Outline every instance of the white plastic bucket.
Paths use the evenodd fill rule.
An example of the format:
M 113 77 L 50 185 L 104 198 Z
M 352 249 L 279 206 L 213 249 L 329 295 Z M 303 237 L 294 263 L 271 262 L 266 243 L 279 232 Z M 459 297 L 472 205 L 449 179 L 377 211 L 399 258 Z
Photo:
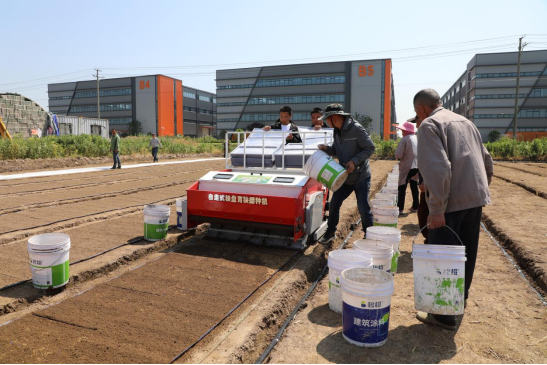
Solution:
M 342 271 L 348 268 L 360 267 L 363 268 L 368 268 L 372 266 L 372 258 L 370 254 L 355 250 L 336 250 L 330 252 L 328 257 L 329 277 L 329 305 L 330 309 L 337 313 L 342 313 L 342 298 L 340 288 L 340 275 Z
M 393 206 L 393 201 L 390 199 L 372 199 L 369 201 L 369 205 L 372 206 L 385 206 L 385 205 L 389 206 Z
M 393 247 L 393 253 L 391 269 L 391 274 L 395 274 L 397 271 L 399 252 L 399 247 L 401 239 L 401 231 L 397 229 L 392 227 L 378 226 L 367 227 L 366 236 L 367 239 L 372 239 L 386 241 L 391 243 Z
M 417 310 L 433 314 L 450 315 L 462 315 L 464 311 L 465 287 L 465 263 L 466 259 L 464 246 L 420 244 L 414 244 L 412 256 L 413 260 L 414 282 L 414 290 L 415 306 Z
M 341 274 L 343 309 L 342 317 L 343 325 L 343 337 L 352 344 L 363 347 L 375 347 L 383 345 L 387 341 L 389 325 L 391 297 L 394 290 L 393 275 L 377 269 L 351 268 L 344 270 Z
M 375 197 L 375 199 L 388 199 L 392 200 L 393 204 L 393 205 L 397 205 L 398 197 L 398 195 L 397 194 L 385 193 L 377 193 Z
M 324 152 L 325 151 L 318 150 L 310 157 L 304 166 L 304 172 L 307 176 L 316 180 L 327 187 L 330 190 L 334 192 L 344 183 L 348 175 L 346 170 L 331 157 Z
M 187 199 L 185 198 L 178 198 L 180 199 L 176 199 L 176 203 L 177 221 L 177 228 L 181 230 L 183 230 L 182 219 L 182 210 L 183 200 Z
M 386 241 L 375 240 L 367 239 L 360 239 L 354 242 L 353 247 L 356 250 L 365 252 L 371 255 L 372 259 L 372 267 L 383 271 L 390 272 L 391 268 L 391 264 L 393 253 L 393 247 L 391 243 Z
M 144 239 L 148 241 L 157 241 L 166 238 L 169 224 L 170 207 L 165 205 L 146 205 L 144 208 Z
M 384 187 L 381 189 L 381 193 L 392 194 L 398 194 L 398 188 L 390 188 Z
M 373 226 L 384 226 L 397 228 L 398 223 L 399 207 L 391 205 L 390 206 L 382 205 L 372 205 L 373 221 Z
M 29 262 L 32 275 L 32 280 L 33 286 L 40 289 L 57 288 L 66 285 L 69 280 L 69 253 L 71 245 L 69 236 L 62 233 L 47 233 L 31 237 L 28 241 L 28 246 Z

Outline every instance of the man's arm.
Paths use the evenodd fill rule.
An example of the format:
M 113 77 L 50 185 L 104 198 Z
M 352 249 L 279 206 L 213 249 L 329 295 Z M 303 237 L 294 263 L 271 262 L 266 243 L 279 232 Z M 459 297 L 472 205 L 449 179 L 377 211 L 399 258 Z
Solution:
M 493 164 L 493 160 L 491 156 L 485 146 L 482 143 L 482 148 L 484 160 L 485 168 L 487 175 L 488 185 L 490 185 L 492 180 L 492 178 L 494 171 Z
M 403 137 L 399 143 L 396 149 L 395 154 L 395 158 L 399 160 L 400 160 L 403 158 L 405 150 L 406 150 L 406 141 L 409 139 L 405 140 Z
M 445 213 L 448 202 L 448 198 L 450 190 L 451 174 L 451 164 L 448 158 L 442 142 L 438 128 L 431 122 L 421 124 L 418 140 L 418 167 L 426 185 L 429 193 L 428 203 L 430 216 L 440 215 Z
M 365 161 L 370 158 L 370 156 L 374 153 L 375 149 L 374 143 L 368 134 L 364 129 L 358 128 L 354 128 L 356 135 L 357 141 L 362 150 L 362 151 L 352 158 L 351 162 L 352 161 L 358 166 Z

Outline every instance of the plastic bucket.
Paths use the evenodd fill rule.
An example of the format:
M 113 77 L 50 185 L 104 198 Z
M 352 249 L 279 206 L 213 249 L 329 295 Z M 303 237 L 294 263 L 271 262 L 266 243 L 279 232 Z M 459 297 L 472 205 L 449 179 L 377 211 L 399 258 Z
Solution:
M 367 227 L 366 236 L 367 239 L 372 239 L 386 241 L 391 243 L 393 247 L 393 254 L 391 268 L 390 273 L 394 275 L 397 271 L 399 252 L 399 247 L 401 239 L 401 231 L 397 229 L 392 227 L 378 226 Z
M 348 268 L 360 267 L 361 268 L 368 268 L 372 266 L 372 258 L 370 254 L 355 250 L 336 250 L 330 252 L 328 257 L 329 277 L 329 305 L 330 309 L 337 313 L 342 313 L 342 298 L 340 288 L 340 275 L 342 271 Z
M 66 285 L 69 280 L 69 253 L 71 245 L 70 238 L 68 235 L 61 233 L 47 233 L 31 237 L 28 241 L 28 248 L 29 262 L 32 275 L 32 280 L 33 286 L 40 289 L 57 288 Z
M 352 344 L 363 347 L 375 347 L 383 345 L 387 340 L 388 335 L 391 299 L 394 288 L 393 275 L 377 269 L 351 268 L 344 270 L 341 274 L 343 309 L 342 317 L 343 325 L 343 337 Z
M 348 175 L 346 170 L 339 164 L 324 152 L 325 151 L 318 150 L 309 158 L 304 167 L 304 172 L 307 176 L 316 180 L 327 187 L 330 190 L 334 192 L 344 183 Z
M 180 199 L 176 199 L 176 203 L 177 221 L 177 228 L 181 230 L 183 230 L 182 221 L 182 210 L 183 200 L 187 199 L 185 198 L 178 198 Z
M 381 189 L 381 193 L 392 194 L 398 194 L 398 188 L 390 188 L 384 187 Z
M 375 205 L 372 207 L 373 219 L 373 226 L 385 226 L 397 228 L 398 223 L 399 207 L 391 205 L 390 206 L 382 205 Z
M 465 287 L 465 263 L 466 259 L 464 246 L 420 244 L 414 244 L 412 256 L 413 260 L 414 282 L 414 290 L 415 306 L 417 310 L 433 314 L 450 315 L 462 315 L 464 311 Z
M 393 205 L 397 205 L 398 197 L 398 195 L 397 194 L 385 193 L 378 193 L 377 195 L 376 193 L 375 199 L 390 199 L 393 203 Z
M 372 199 L 369 201 L 369 205 L 372 206 L 393 206 L 393 201 L 390 199 Z
M 144 208 L 144 239 L 148 241 L 157 241 L 166 238 L 169 225 L 170 207 L 165 205 L 146 205 Z
M 393 248 L 391 243 L 385 241 L 366 239 L 360 239 L 354 242 L 353 247 L 356 250 L 365 252 L 371 255 L 372 259 L 372 267 L 383 271 L 390 272 L 391 268 L 391 264 L 393 253 Z

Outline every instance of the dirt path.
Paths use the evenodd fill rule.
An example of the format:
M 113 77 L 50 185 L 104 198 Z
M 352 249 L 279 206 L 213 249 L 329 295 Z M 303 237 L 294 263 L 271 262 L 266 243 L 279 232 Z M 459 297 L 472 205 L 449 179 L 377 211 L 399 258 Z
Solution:
M 547 236 L 547 200 L 537 196 L 519 187 L 498 178 L 494 178 L 490 188 L 493 205 L 486 206 L 483 213 L 488 229 L 493 231 L 500 236 L 501 240 L 512 253 L 521 266 L 542 289 L 547 292 L 547 263 L 545 259 Z
M 485 233 L 481 233 L 477 266 L 465 316 L 457 332 L 452 332 L 428 326 L 415 319 L 411 249 L 411 239 L 418 231 L 416 214 L 400 218 L 399 226 L 403 233 L 399 271 L 395 276 L 395 292 L 392 298 L 389 336 L 386 344 L 378 348 L 359 348 L 346 342 L 341 335 L 341 316 L 328 309 L 328 279 L 323 279 L 318 289 L 289 327 L 268 361 L 273 363 L 543 363 L 547 357 L 547 316 L 546 309 L 538 298 L 499 249 Z M 495 184 L 494 192 L 501 188 Z M 422 243 L 421 237 L 417 242 Z

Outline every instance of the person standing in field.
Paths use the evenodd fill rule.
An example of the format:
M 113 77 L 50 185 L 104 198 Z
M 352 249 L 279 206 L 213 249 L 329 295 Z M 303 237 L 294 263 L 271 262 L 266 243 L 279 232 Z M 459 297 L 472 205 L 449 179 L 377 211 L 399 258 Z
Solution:
M 439 245 L 460 245 L 460 239 L 466 249 L 465 276 L 465 286 L 464 297 L 467 301 L 472 281 L 477 257 L 482 207 L 491 203 L 489 187 L 493 174 L 493 161 L 483 144 L 480 133 L 475 125 L 464 117 L 443 108 L 439 95 L 434 89 L 423 89 L 416 94 L 413 101 L 416 113 L 421 122 L 418 134 L 418 168 L 425 182 L 427 204 L 429 209 L 428 224 L 428 244 Z M 452 315 L 441 315 L 418 312 L 416 318 L 422 322 L 451 330 L 457 329 L 456 318 Z
M 400 160 L 399 167 L 398 196 L 398 201 L 399 213 L 402 214 L 404 210 L 407 186 L 409 182 L 410 184 L 413 202 L 409 212 L 414 212 L 418 211 L 419 201 L 418 183 L 416 179 L 418 174 L 417 147 L 417 138 L 415 134 L 415 127 L 409 120 L 401 125 L 397 125 L 394 127 L 402 131 L 403 137 L 400 141 L 395 152 L 395 157 Z
M 117 165 L 117 169 L 121 169 L 121 163 L 119 155 L 120 149 L 120 138 L 115 129 L 111 131 L 112 135 L 110 143 L 110 150 L 113 154 L 113 161 L 114 163 L 112 168 L 110 169 L 116 169 L 116 165 Z
M 152 134 L 152 137 L 149 143 L 149 146 L 147 147 L 152 147 L 152 150 L 153 162 L 157 162 L 159 161 L 157 156 L 158 154 L 158 149 L 163 147 L 162 146 L 161 141 L 157 138 L 155 134 Z

